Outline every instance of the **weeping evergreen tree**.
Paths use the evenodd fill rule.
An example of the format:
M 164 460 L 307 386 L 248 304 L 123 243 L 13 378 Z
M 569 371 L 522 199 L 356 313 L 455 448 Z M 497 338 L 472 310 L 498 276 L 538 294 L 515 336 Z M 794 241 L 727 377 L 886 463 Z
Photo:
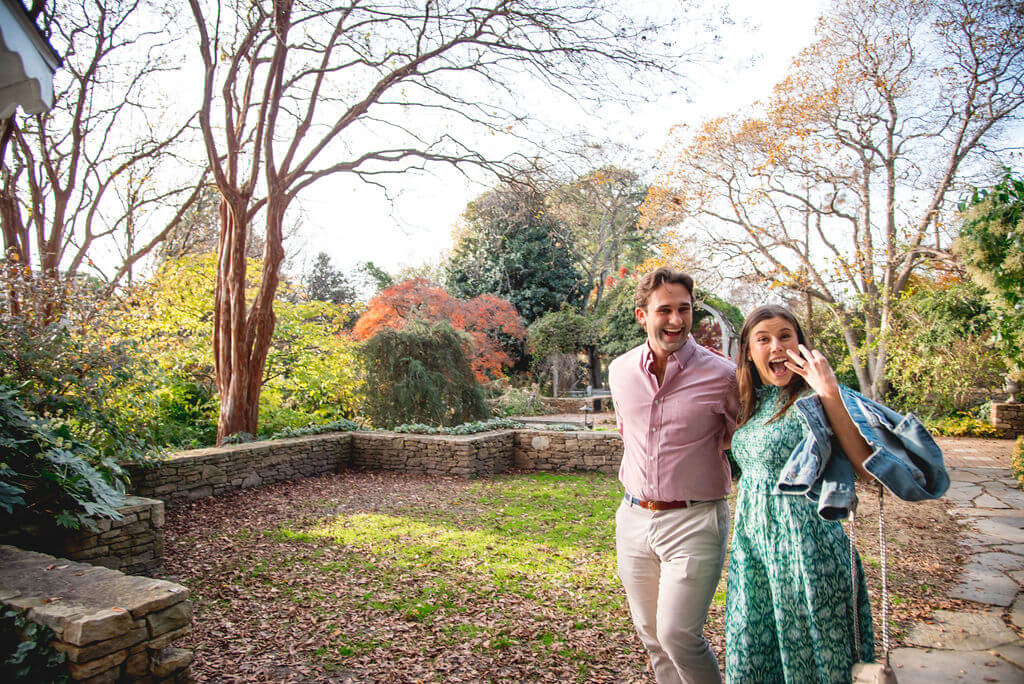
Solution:
M 447 322 L 428 323 L 414 320 L 400 330 L 384 329 L 365 342 L 362 347 L 367 373 L 366 398 L 363 412 L 375 427 L 389 427 L 409 423 L 421 423 L 434 426 L 452 426 L 488 417 L 488 411 L 482 390 L 475 378 L 465 351 L 465 346 L 472 343 L 469 337 L 458 332 Z

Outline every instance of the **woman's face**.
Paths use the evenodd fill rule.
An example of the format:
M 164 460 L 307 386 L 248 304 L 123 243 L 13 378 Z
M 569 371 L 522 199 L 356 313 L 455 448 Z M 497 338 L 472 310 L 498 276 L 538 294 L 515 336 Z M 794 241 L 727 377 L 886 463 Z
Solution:
M 747 357 L 755 366 L 763 383 L 782 387 L 787 386 L 794 374 L 784 366 L 789 358 L 785 350 L 791 350 L 799 355 L 798 346 L 799 342 L 795 326 L 785 318 L 773 317 L 760 322 L 751 329 Z

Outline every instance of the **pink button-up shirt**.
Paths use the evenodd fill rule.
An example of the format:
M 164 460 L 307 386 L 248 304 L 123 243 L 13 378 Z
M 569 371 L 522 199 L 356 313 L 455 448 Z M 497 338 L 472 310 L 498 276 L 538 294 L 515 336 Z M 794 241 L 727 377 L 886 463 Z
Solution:
M 724 357 L 697 344 L 691 335 L 683 346 L 669 357 L 661 387 L 652 371 L 653 353 L 646 342 L 612 361 L 609 367 L 609 380 L 619 431 L 625 444 L 619 477 L 627 492 L 640 499 L 657 501 L 712 500 L 728 495 L 731 484 L 731 471 L 725 454 L 736 426 L 739 404 L 735 365 Z

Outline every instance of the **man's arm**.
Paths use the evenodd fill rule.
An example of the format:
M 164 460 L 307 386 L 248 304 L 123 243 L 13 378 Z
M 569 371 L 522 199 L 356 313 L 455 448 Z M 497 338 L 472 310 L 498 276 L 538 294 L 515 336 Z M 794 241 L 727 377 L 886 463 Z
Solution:
M 619 408 L 619 403 L 616 399 L 615 388 L 616 383 L 615 378 L 617 374 L 615 370 L 615 360 L 609 365 L 609 374 L 608 381 L 609 389 L 612 395 L 612 401 L 613 409 L 615 414 L 617 429 L 620 435 L 623 436 L 623 423 Z
M 726 393 L 723 403 L 725 425 L 723 429 L 723 433 L 721 443 L 721 448 L 723 451 L 731 448 L 731 438 L 736 428 L 739 412 L 740 404 L 738 388 L 738 384 L 735 372 L 733 372 L 727 384 Z

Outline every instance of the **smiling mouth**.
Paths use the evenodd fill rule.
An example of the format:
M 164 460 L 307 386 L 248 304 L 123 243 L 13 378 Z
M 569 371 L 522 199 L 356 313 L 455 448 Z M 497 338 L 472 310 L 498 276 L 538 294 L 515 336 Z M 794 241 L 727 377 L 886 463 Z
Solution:
M 785 365 L 785 360 L 770 360 L 768 366 L 772 375 L 777 378 L 781 378 L 790 372 Z

